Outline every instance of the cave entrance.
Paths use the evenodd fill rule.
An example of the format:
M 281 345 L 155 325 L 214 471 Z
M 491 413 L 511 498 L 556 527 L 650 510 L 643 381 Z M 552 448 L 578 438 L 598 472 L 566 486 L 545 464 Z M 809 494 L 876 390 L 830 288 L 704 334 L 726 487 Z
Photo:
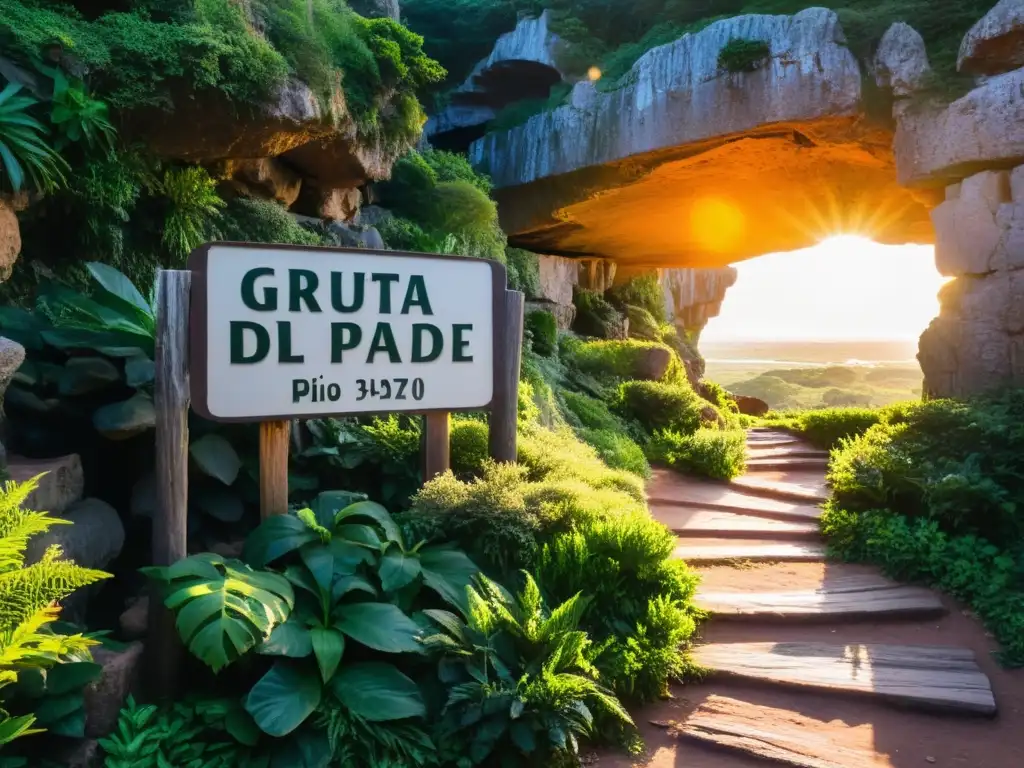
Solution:
M 735 393 L 761 398 L 774 409 L 859 405 L 876 406 L 921 397 L 922 373 L 916 357 L 918 338 L 939 311 L 938 291 L 947 280 L 936 271 L 933 245 L 883 245 L 864 237 L 845 235 L 826 239 L 809 248 L 781 253 L 772 253 L 735 264 L 739 278 L 726 294 L 719 316 L 711 319 L 701 335 L 700 348 L 707 361 L 707 376 Z

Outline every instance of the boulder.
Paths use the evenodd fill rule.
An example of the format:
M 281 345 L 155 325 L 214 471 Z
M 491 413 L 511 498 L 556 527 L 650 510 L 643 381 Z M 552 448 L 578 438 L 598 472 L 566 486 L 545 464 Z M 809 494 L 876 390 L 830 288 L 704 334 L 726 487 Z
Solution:
M 954 199 L 943 202 L 931 212 L 936 234 L 935 259 L 936 267 L 942 275 L 955 276 L 970 274 L 984 274 L 990 271 L 990 262 L 1000 242 L 1002 234 L 993 214 L 984 201 L 976 199 Z
M 327 225 L 327 233 L 335 242 L 337 246 L 343 247 L 384 250 L 386 245 L 377 229 L 373 227 L 365 227 L 336 221 Z
M 991 77 L 965 95 L 948 105 L 924 104 L 897 111 L 897 127 L 894 141 L 898 181 L 904 185 L 931 185 L 952 183 L 982 167 L 1006 167 L 1024 162 L 1024 97 L 1024 68 Z
M 75 502 L 81 499 L 84 488 L 84 478 L 80 457 L 76 454 L 70 454 L 66 456 L 50 459 L 29 459 L 13 456 L 9 457 L 7 468 L 10 479 L 17 482 L 25 482 L 38 475 L 42 475 L 38 482 L 38 486 L 29 496 L 24 505 L 25 509 L 44 511 L 59 515 Z
M 725 427 L 725 421 L 723 417 L 715 406 L 709 404 L 703 407 L 701 411 L 701 421 L 706 426 L 716 426 L 720 428 Z
M 140 639 L 145 637 L 148 631 L 149 603 L 149 597 L 144 595 L 131 602 L 119 618 L 119 625 L 125 637 L 129 639 Z
M 394 218 L 394 215 L 388 210 L 379 206 L 374 205 L 371 205 L 360 208 L 353 223 L 363 226 L 379 228 L 381 224 Z
M 1001 0 L 967 32 L 961 44 L 957 62 L 957 70 L 978 75 L 990 75 L 1004 73 L 1024 66 L 1024 0 Z
M 341 221 L 349 222 L 355 220 L 359 212 L 361 201 L 361 194 L 359 188 L 342 188 L 324 189 L 315 184 L 306 184 L 295 209 L 302 213 L 322 219 Z
M 55 545 L 60 546 L 64 557 L 86 568 L 103 569 L 120 553 L 124 543 L 125 533 L 120 517 L 115 509 L 104 501 L 93 498 L 86 498 L 69 505 L 65 511 L 56 516 L 68 521 L 72 525 L 57 525 L 31 539 L 26 550 L 26 562 L 36 562 L 49 547 Z
M 224 165 L 224 174 L 238 183 L 252 196 L 276 200 L 287 208 L 291 207 L 299 196 L 302 185 L 301 177 L 278 159 L 269 157 L 256 159 L 234 159 L 226 161 Z
M 3 398 L 11 381 L 25 359 L 25 349 L 18 343 L 5 337 L 0 336 L 0 440 L 6 439 L 3 409 Z M 6 465 L 6 450 L 2 442 L 0 442 L 0 466 Z
M 377 181 L 389 178 L 394 162 L 407 151 L 408 146 L 396 144 L 365 143 L 358 138 L 355 124 L 350 124 L 334 132 L 304 143 L 285 153 L 283 158 L 307 180 L 313 180 L 325 189 L 358 187 L 368 181 Z
M 355 12 L 367 18 L 380 18 L 378 17 L 390 18 L 396 21 L 400 20 L 400 9 L 399 0 L 350 0 L 349 5 Z
M 102 406 L 93 413 L 93 423 L 98 432 L 105 437 L 112 440 L 127 440 L 154 428 L 156 424 L 156 416 L 153 401 L 147 394 L 139 393 L 126 400 Z
M 529 297 L 563 305 L 573 304 L 573 288 L 577 285 L 579 267 L 575 260 L 555 256 L 539 255 L 538 260 L 539 286 L 538 296 Z
M 897 22 L 890 26 L 881 39 L 874 57 L 875 80 L 879 87 L 890 88 L 896 97 L 907 97 L 924 86 L 931 71 L 923 38 L 914 28 L 903 22 Z
M 144 645 L 140 642 L 132 642 L 122 650 L 117 651 L 101 647 L 93 651 L 93 660 L 102 666 L 102 671 L 99 678 L 88 686 L 84 692 L 85 722 L 86 736 L 92 738 L 103 737 L 111 733 L 116 727 L 120 711 L 127 697 L 136 690 L 142 668 Z
M 730 392 L 730 397 L 735 401 L 740 414 L 761 417 L 768 413 L 770 409 L 769 405 L 764 401 L 756 397 L 731 394 Z
M 125 531 L 117 511 L 107 503 L 95 498 L 87 498 L 70 505 L 59 517 L 68 521 L 72 525 L 56 525 L 46 532 L 30 539 L 26 551 L 26 563 L 37 562 L 49 547 L 55 545 L 61 548 L 63 557 L 83 567 L 102 570 L 120 553 L 124 543 Z M 102 582 L 77 590 L 62 601 L 61 619 L 75 623 L 84 623 L 89 601 L 102 589 Z
M 11 276 L 13 269 L 21 250 L 21 241 L 19 224 L 13 206 L 6 200 L 0 197 L 0 282 L 6 281 Z
M 663 378 L 672 360 L 672 353 L 667 348 L 659 347 L 652 347 L 644 350 L 636 358 L 633 371 L 634 377 L 641 380 L 659 381 Z

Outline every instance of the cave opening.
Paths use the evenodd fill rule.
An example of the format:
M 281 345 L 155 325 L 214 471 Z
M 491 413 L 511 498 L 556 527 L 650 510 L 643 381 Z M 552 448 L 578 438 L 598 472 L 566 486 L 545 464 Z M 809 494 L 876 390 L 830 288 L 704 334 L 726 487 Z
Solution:
M 936 270 L 933 245 L 884 245 L 858 235 L 831 236 L 805 249 L 768 254 L 734 264 L 739 278 L 726 293 L 719 315 L 711 319 L 700 336 L 700 349 L 707 362 L 707 376 L 737 394 L 761 398 L 774 409 L 844 406 L 878 406 L 922 397 L 922 371 L 916 356 L 919 337 L 939 311 L 938 292 L 948 280 Z

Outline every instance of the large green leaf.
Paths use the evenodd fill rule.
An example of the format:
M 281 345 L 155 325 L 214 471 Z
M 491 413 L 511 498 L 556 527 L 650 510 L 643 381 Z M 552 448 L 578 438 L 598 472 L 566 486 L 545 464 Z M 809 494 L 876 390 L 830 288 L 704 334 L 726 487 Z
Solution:
M 424 583 L 451 604 L 462 609 L 464 613 L 468 610 L 468 605 L 466 588 L 471 585 L 479 570 L 466 554 L 449 546 L 428 546 L 420 550 L 419 557 Z
M 341 703 L 359 717 L 372 722 L 379 722 L 426 716 L 426 708 L 420 691 L 414 682 L 393 665 L 377 662 L 368 662 L 347 665 L 336 674 L 329 684 L 329 688 Z
M 418 556 L 405 553 L 397 543 L 391 545 L 381 559 L 379 574 L 384 592 L 392 592 L 408 585 L 420 574 L 421 568 Z
M 391 653 L 410 652 L 422 652 L 422 645 L 415 639 L 422 631 L 418 625 L 394 605 L 383 603 L 354 603 L 338 607 L 334 625 L 352 639 L 373 649 Z
M 279 575 L 266 572 L 255 572 L 235 561 L 226 562 L 213 555 L 196 555 L 164 569 L 149 569 L 148 574 L 170 581 L 165 604 L 176 613 L 176 626 L 183 641 L 192 654 L 216 671 L 231 663 L 269 635 L 274 628 L 288 618 L 294 603 L 294 593 L 288 581 Z
M 79 691 L 87 685 L 100 677 L 103 669 L 98 663 L 84 662 L 69 662 L 56 665 L 47 671 L 46 680 L 46 689 L 49 695 L 59 695 Z
M 329 529 L 333 528 L 336 516 L 341 510 L 367 498 L 365 494 L 341 490 L 332 490 L 319 493 L 311 506 L 320 525 Z M 307 451 L 302 455 L 314 455 L 310 453 L 316 449 L 323 451 L 333 449 L 329 446 L 315 446 Z M 333 448 L 334 453 L 338 452 L 337 448 Z
M 308 543 L 321 540 L 319 535 L 302 521 L 293 515 L 275 515 L 265 520 L 246 539 L 243 558 L 252 567 L 261 568 L 280 557 Z
M 214 433 L 210 433 L 190 444 L 189 451 L 196 464 L 202 472 L 221 481 L 224 485 L 230 485 L 234 483 L 242 466 L 242 462 L 234 448 L 227 439 L 220 435 Z
M 336 629 L 332 628 L 315 627 L 310 630 L 313 651 L 321 673 L 322 679 L 325 683 L 331 679 L 337 669 L 343 654 L 345 646 L 344 635 Z
M 307 544 L 300 548 L 300 555 L 305 565 L 308 569 L 314 580 L 323 592 L 328 593 L 330 592 L 334 575 L 334 557 L 329 546 L 318 541 L 313 543 Z
M 369 501 L 359 501 L 340 510 L 335 517 L 335 524 L 353 522 L 353 518 L 367 518 L 377 523 L 384 531 L 388 541 L 401 541 L 400 529 L 383 506 L 375 502 Z
M 258 653 L 265 655 L 275 655 L 296 658 L 303 658 L 310 655 L 313 651 L 312 637 L 309 628 L 302 625 L 293 617 L 288 621 L 275 627 L 268 638 L 259 646 Z
M 152 316 L 153 312 L 148 302 L 135 286 L 126 276 L 116 269 L 108 265 L 98 262 L 87 262 L 86 267 L 94 278 L 106 292 L 126 303 L 148 316 Z
M 319 677 L 309 664 L 279 661 L 254 685 L 245 700 L 245 708 L 264 732 L 274 737 L 283 737 L 292 732 L 312 714 L 321 701 L 322 689 Z

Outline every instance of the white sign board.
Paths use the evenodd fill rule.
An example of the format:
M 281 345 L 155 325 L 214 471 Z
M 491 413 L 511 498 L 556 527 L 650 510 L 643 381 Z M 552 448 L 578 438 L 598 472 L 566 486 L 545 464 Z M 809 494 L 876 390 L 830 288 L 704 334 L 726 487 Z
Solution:
M 504 296 L 506 278 L 503 265 L 479 259 L 393 252 L 217 243 L 199 249 L 188 260 L 193 273 L 190 318 L 190 369 L 193 408 L 204 417 L 222 421 L 265 421 L 360 413 L 477 409 L 489 408 L 495 393 L 496 296 Z

